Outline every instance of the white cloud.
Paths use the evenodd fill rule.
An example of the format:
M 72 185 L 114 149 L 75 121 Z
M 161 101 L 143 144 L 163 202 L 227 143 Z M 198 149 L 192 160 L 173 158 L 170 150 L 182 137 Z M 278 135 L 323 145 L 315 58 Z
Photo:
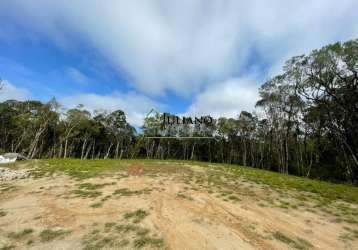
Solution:
M 252 111 L 258 98 L 257 84 L 258 80 L 255 76 L 249 76 L 247 77 L 230 79 L 226 81 L 217 83 L 212 85 L 197 96 L 196 97 L 193 103 L 189 108 L 186 114 L 194 116 L 210 115 L 217 118 L 220 117 L 237 117 L 241 111 Z
M 231 116 L 236 115 L 242 110 L 252 110 L 257 97 L 257 85 L 263 82 L 256 82 L 252 77 L 249 68 L 262 68 L 266 64 L 268 75 L 258 72 L 260 80 L 279 72 L 284 61 L 292 56 L 305 53 L 329 43 L 346 40 L 358 37 L 357 0 L 291 0 L 273 0 L 269 1 L 255 0 L 248 1 L 166 0 L 139 1 L 115 0 L 102 1 L 88 0 L 79 0 L 70 2 L 62 0 L 35 0 L 31 1 L 19 0 L 3 0 L 0 4 L 0 16 L 3 22 L 13 22 L 16 29 L 22 27 L 24 32 L 17 32 L 35 39 L 41 33 L 56 42 L 60 47 L 66 49 L 80 46 L 86 41 L 105 56 L 118 71 L 127 73 L 131 83 L 139 93 L 146 95 L 161 95 L 168 90 L 180 95 L 193 96 L 193 103 L 187 111 Z M 79 100 L 89 107 L 118 108 L 128 109 L 128 114 L 135 123 L 139 125 L 139 117 L 152 103 L 150 98 L 135 94 L 142 102 L 138 110 L 138 104 L 128 99 L 127 95 L 115 94 L 105 96 L 83 94 L 65 100 L 71 104 Z M 69 74 L 79 82 L 84 82 L 86 78 L 74 69 Z M 10 34 L 10 24 L 6 24 L 6 35 Z
M 81 37 L 81 42 L 85 39 L 101 52 L 120 70 L 124 70 L 133 79 L 132 84 L 139 90 L 148 94 L 161 94 L 166 90 L 171 90 L 178 94 L 187 95 L 198 92 L 207 83 L 224 81 L 238 75 L 251 57 L 254 63 L 265 63 L 274 67 L 270 72 L 277 72 L 277 66 L 290 56 L 303 53 L 331 42 L 353 38 L 358 35 L 358 21 L 356 13 L 358 2 L 354 0 L 329 1 L 325 0 L 302 0 L 292 1 L 280 0 L 264 1 L 258 0 L 246 1 L 228 0 L 230 1 L 185 0 L 169 1 L 165 0 L 139 1 L 112 0 L 104 3 L 100 1 L 80 0 L 71 2 L 60 0 L 55 1 L 39 0 L 30 1 L 18 0 L 4 0 L 0 5 L 0 9 L 13 19 L 33 32 L 46 34 L 62 47 L 71 46 L 75 38 Z M 257 62 L 252 56 L 253 47 L 258 54 Z
M 73 67 L 68 67 L 66 70 L 66 72 L 70 78 L 76 82 L 77 83 L 81 85 L 85 85 L 91 82 L 91 79 L 88 77 L 83 73 L 79 70 Z
M 134 92 L 125 93 L 114 92 L 109 95 L 87 94 L 78 94 L 73 96 L 69 96 L 61 99 L 58 101 L 67 108 L 71 108 L 75 107 L 80 104 L 84 104 L 84 108 L 92 112 L 95 110 L 99 110 L 102 109 L 110 112 L 119 109 L 124 111 L 130 124 L 138 127 L 143 125 L 143 120 L 148 111 L 152 108 L 161 106 L 154 101 L 144 96 Z
M 22 88 L 18 88 L 9 82 L 4 80 L 2 89 L 0 89 L 0 102 L 3 102 L 7 100 L 14 100 L 23 101 L 27 100 L 31 97 L 31 93 L 27 90 Z

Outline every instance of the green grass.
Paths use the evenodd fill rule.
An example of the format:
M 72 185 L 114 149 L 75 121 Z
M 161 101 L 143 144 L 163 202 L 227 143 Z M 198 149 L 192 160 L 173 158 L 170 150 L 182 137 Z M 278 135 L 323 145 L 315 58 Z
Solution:
M 146 236 L 145 236 L 138 238 L 134 240 L 134 247 L 137 248 L 141 248 L 149 245 L 149 246 L 157 248 L 163 247 L 164 246 L 164 242 L 163 239 L 158 238 L 154 238 Z
M 347 227 L 344 227 L 344 229 L 348 232 L 343 234 L 341 236 L 340 234 L 340 239 L 344 240 L 348 240 L 353 241 L 358 239 L 358 230 Z
M 102 192 L 98 191 L 94 191 L 78 190 L 74 190 L 70 192 L 76 196 L 74 197 L 89 198 L 95 198 L 102 195 Z
M 5 246 L 0 246 L 0 250 L 8 250 L 15 249 L 15 246 L 11 245 L 3 245 Z
M 96 184 L 90 183 L 82 183 L 78 185 L 78 188 L 81 189 L 90 190 L 94 190 L 102 188 L 108 185 L 113 185 L 117 183 L 113 182 L 111 183 Z
M 46 229 L 42 231 L 39 236 L 40 236 L 42 242 L 46 242 L 51 241 L 57 238 L 62 238 L 67 235 L 71 233 L 72 232 L 68 230 L 64 230 L 60 229 L 58 230 Z
M 92 208 L 98 208 L 102 207 L 103 203 L 97 202 L 99 203 L 94 203 L 89 206 Z
M 306 240 L 299 237 L 297 237 L 294 239 L 293 239 L 286 235 L 278 231 L 277 231 L 273 233 L 273 237 L 278 240 L 297 249 L 301 250 L 305 250 L 313 248 L 313 245 Z
M 118 197 L 125 196 L 134 196 L 144 194 L 149 194 L 151 191 L 151 189 L 146 188 L 142 190 L 133 190 L 135 191 L 130 190 L 127 188 L 122 188 L 114 191 L 113 194 L 115 196 L 120 196 Z
M 16 186 L 6 183 L 2 183 L 4 184 L 0 184 L 0 191 L 1 193 L 6 192 L 14 191 L 16 190 Z
M 132 246 L 129 249 L 137 248 L 150 247 L 150 249 L 155 249 L 164 247 L 164 241 L 154 235 L 150 235 L 150 230 L 146 228 L 142 227 L 137 224 L 133 224 L 127 223 L 118 224 L 113 222 L 107 222 L 101 227 L 96 226 L 97 228 L 83 238 L 83 243 L 85 250 L 103 249 L 111 248 L 115 249 Z M 139 217 L 141 218 L 146 216 L 148 214 L 143 210 L 139 209 L 132 213 L 129 213 L 124 216 L 128 219 L 131 219 Z
M 149 213 L 142 209 L 139 209 L 133 212 L 126 213 L 123 217 L 128 220 L 129 219 L 133 219 L 133 223 L 138 223 L 142 221 L 143 219 L 149 215 Z
M 177 197 L 184 199 L 191 200 L 192 202 L 193 198 L 188 195 L 181 192 L 178 192 L 177 195 Z
M 3 217 L 7 215 L 7 212 L 6 212 L 2 210 L 0 210 L 0 217 Z
M 14 232 L 9 233 L 8 237 L 11 238 L 15 239 L 19 239 L 24 237 L 28 235 L 33 233 L 35 231 L 32 229 L 25 229 L 21 231 L 16 233 Z
M 236 165 L 222 164 L 217 164 L 193 161 L 165 160 L 166 161 L 154 160 L 114 160 L 110 159 L 102 160 L 59 159 L 52 159 L 48 160 L 37 160 L 27 161 L 28 166 L 34 168 L 32 172 L 33 176 L 37 177 L 48 176 L 56 172 L 63 172 L 76 179 L 85 179 L 95 177 L 110 171 L 118 170 L 123 171 L 127 169 L 128 165 L 133 164 L 140 164 L 146 168 L 148 166 L 154 166 L 161 170 L 165 171 L 165 168 L 169 165 L 175 165 L 179 166 L 185 164 L 197 165 L 215 170 L 222 170 L 215 174 L 211 177 L 210 181 L 219 184 L 225 182 L 216 177 L 224 176 L 230 174 L 241 177 L 248 180 L 256 183 L 268 185 L 282 191 L 296 190 L 308 192 L 316 194 L 324 198 L 329 202 L 335 200 L 342 200 L 358 204 L 358 188 L 347 184 L 337 184 L 288 175 L 281 174 L 249 167 L 244 167 Z M 11 168 L 16 168 L 20 163 L 5 164 Z

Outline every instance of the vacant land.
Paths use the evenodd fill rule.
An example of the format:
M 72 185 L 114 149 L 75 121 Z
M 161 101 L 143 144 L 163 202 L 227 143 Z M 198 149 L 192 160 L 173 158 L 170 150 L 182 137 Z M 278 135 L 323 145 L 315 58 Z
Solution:
M 0 182 L 0 249 L 253 249 L 358 249 L 358 188 L 342 185 L 337 185 L 237 166 L 191 162 L 164 161 L 68 160 L 35 160 L 6 165 L 15 169 L 30 169 L 33 177 L 22 180 Z

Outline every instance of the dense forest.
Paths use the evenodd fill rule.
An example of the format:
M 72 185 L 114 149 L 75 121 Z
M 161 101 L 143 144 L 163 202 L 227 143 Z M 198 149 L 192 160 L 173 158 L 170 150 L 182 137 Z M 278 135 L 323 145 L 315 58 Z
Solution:
M 157 117 L 147 117 L 139 133 L 126 120 L 125 112 L 119 110 L 112 112 L 101 111 L 89 112 L 82 105 L 62 112 L 59 103 L 54 99 L 48 102 L 8 100 L 0 104 L 0 152 L 18 152 L 30 158 L 64 158 L 71 157 L 84 159 L 107 158 L 142 158 L 195 160 L 236 164 L 255 167 L 283 173 L 342 182 L 358 184 L 358 39 L 329 45 L 305 55 L 293 57 L 285 63 L 282 73 L 265 82 L 259 89 L 260 98 L 257 102 L 255 112 L 242 111 L 236 118 L 219 118 L 210 126 L 188 125 L 176 127 L 167 126 L 164 130 L 159 131 L 156 123 L 150 121 Z M 154 135 L 161 136 L 210 136 L 214 139 L 191 139 L 149 138 L 145 135 Z

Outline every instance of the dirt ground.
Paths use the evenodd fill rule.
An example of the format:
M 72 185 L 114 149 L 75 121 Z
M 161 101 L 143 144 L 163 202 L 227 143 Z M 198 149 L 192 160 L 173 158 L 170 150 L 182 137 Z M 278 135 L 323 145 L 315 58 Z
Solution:
M 104 174 L 93 178 L 78 180 L 57 172 L 48 177 L 26 179 L 0 183 L 0 249 L 179 249 L 325 249 L 358 249 L 357 230 L 357 225 L 352 225 L 346 222 L 338 222 L 335 217 L 312 207 L 309 200 L 304 205 L 293 208 L 282 204 L 298 204 L 297 193 L 283 194 L 267 186 L 251 182 L 247 180 L 222 174 L 218 171 L 197 166 L 145 166 L 133 164 L 124 169 Z M 282 200 L 278 205 L 277 200 Z

